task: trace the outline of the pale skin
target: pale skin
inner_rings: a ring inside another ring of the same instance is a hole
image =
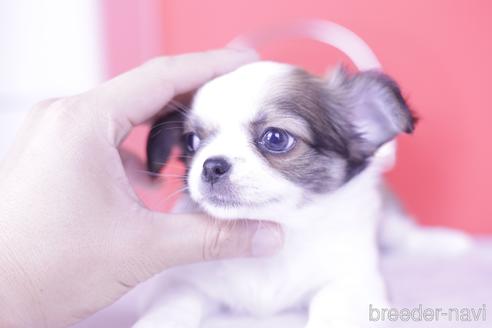
[[[145,208],[131,187],[118,147],[133,127],[150,120],[175,96],[194,90],[207,81],[256,59],[254,51],[223,49],[208,52],[158,58],[82,94],[70,97],[45,101],[37,105],[27,117],[11,150],[0,164],[0,327],[66,327],[111,304],[135,286],[156,274],[171,267],[200,261],[239,257],[271,255],[282,246],[282,231],[275,223],[238,220],[234,225],[218,222],[202,215],[157,213]]]

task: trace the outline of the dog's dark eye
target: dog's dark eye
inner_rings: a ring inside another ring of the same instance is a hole
[[[200,138],[194,133],[189,133],[185,135],[186,146],[187,146],[188,151],[193,152],[195,152],[198,148],[200,145]]]
[[[283,153],[288,151],[292,149],[295,144],[295,140],[294,137],[284,130],[279,128],[267,128],[263,134],[259,142],[260,146],[264,149],[270,152],[275,153]]]

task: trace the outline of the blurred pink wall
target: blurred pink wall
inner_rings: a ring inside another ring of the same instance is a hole
[[[400,138],[398,166],[389,175],[389,179],[409,210],[421,223],[457,227],[476,233],[492,233],[492,155],[491,138],[492,107],[490,103],[492,67],[492,2],[485,0],[454,1],[438,0],[431,1],[353,0],[336,1],[324,0],[301,1],[259,0],[237,1],[223,0],[205,1],[183,0],[127,2],[105,0],[104,5],[107,29],[109,75],[115,75],[159,53],[170,54],[220,47],[238,34],[301,18],[320,18],[334,21],[347,27],[362,37],[376,53],[387,71],[399,81],[413,108],[418,112],[421,120],[414,136]],[[282,42],[264,51],[265,57],[299,64],[315,72],[322,73],[330,66],[345,59],[336,51],[309,41]],[[146,201],[152,208],[167,209],[171,200],[162,201],[177,185],[170,180],[163,191],[143,194]],[[146,128],[139,128],[127,141],[126,146],[143,153]]]

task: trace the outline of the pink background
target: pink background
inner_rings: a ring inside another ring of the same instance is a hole
[[[422,118],[413,137],[400,137],[398,165],[388,176],[391,184],[401,197],[410,212],[423,224],[452,226],[476,233],[492,233],[492,227],[492,150],[491,143],[492,107],[490,102],[492,67],[492,2],[485,0],[450,1],[444,0],[395,1],[391,0],[351,0],[337,1],[323,0],[301,1],[260,0],[236,1],[225,0],[203,1],[192,0],[146,1],[128,1],[104,0],[104,12],[106,31],[108,76],[113,76],[140,63],[146,59],[159,54],[171,54],[220,47],[239,34],[303,18],[320,18],[334,21],[347,27],[363,38],[376,53],[386,71],[398,80],[411,105]],[[320,73],[340,61],[348,61],[332,49],[307,41],[298,41],[275,44],[262,52],[266,58],[283,60],[300,65],[314,72]],[[176,196],[166,197],[178,187],[174,181],[167,181],[159,192],[140,192],[148,205],[160,210],[167,210]],[[125,146],[143,154],[145,142],[146,128],[141,126],[130,136]],[[174,162],[169,171],[180,172]]]

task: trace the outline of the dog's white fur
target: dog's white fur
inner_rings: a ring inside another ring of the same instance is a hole
[[[175,212],[203,210],[211,215],[223,219],[245,218],[273,220],[282,223],[285,235],[284,247],[278,254],[270,258],[240,259],[190,265],[165,272],[149,287],[146,304],[147,310],[135,326],[139,328],[156,327],[199,327],[202,319],[225,306],[233,312],[256,316],[270,316],[283,311],[308,308],[309,317],[306,328],[335,328],[367,327],[368,306],[383,307],[387,302],[385,287],[379,270],[377,238],[380,220],[387,210],[385,206],[386,195],[382,181],[382,172],[391,165],[393,144],[387,144],[378,150],[368,167],[336,191],[321,195],[311,195],[307,202],[303,188],[286,179],[261,159],[253,149],[247,132],[248,124],[262,108],[260,102],[263,95],[275,81],[291,69],[288,65],[264,62],[245,66],[234,72],[209,82],[196,94],[191,113],[219,132],[194,157],[189,173],[188,182],[191,199],[184,195]],[[241,199],[249,205],[223,209],[207,202],[200,189],[203,161],[214,156],[224,156],[230,159],[234,168],[229,179],[241,191]],[[414,232],[418,230],[400,217],[388,232],[393,235],[401,226]],[[467,244],[461,236],[456,236],[457,244]],[[388,244],[394,246],[398,242],[390,238]],[[393,208],[389,213],[404,216]]]

